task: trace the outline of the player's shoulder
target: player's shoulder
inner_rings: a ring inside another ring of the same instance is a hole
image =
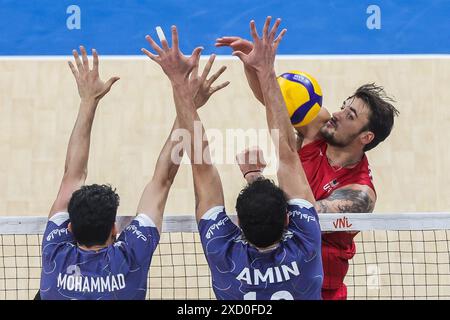
[[[288,205],[288,209],[291,208],[312,209],[314,209],[314,205],[308,201],[304,199],[298,198],[294,198],[287,201]]]
[[[318,223],[318,215],[316,210],[313,204],[308,201],[304,199],[292,199],[288,201],[288,214],[290,218],[290,221],[295,221],[302,224],[306,223],[308,226],[312,221],[313,225]]]
[[[225,261],[235,255],[239,247],[245,246],[246,241],[240,228],[235,223],[231,217],[227,215],[224,206],[217,206],[207,210],[200,220],[198,227],[201,241],[208,259],[217,259],[221,261]],[[232,251],[229,247],[233,247]]]
[[[128,248],[132,250],[139,248],[146,250],[150,247],[154,247],[154,250],[159,242],[161,237],[157,227],[153,221],[148,215],[142,214],[138,214],[129,224],[124,227],[117,240],[118,240],[114,245],[114,249],[124,249]]]
[[[237,227],[229,215],[227,215],[226,211],[224,206],[215,206],[206,211],[203,215],[199,221],[199,226],[200,236],[206,240],[208,240],[219,237],[225,240],[224,237],[231,238],[235,236],[235,232],[230,232],[238,229]]]
[[[219,219],[224,216],[226,216],[226,211],[224,206],[222,205],[216,205],[218,206],[214,206],[205,211],[203,215],[201,216],[200,221],[214,221]]]
[[[125,228],[125,230],[134,230],[137,228],[146,228],[155,229],[157,232],[157,227],[155,223],[151,218],[150,216],[145,214],[139,213],[133,219]]]
[[[60,226],[67,222],[69,222],[70,217],[68,212],[66,211],[60,211],[53,213],[49,218],[47,223],[51,222],[57,226]]]
[[[308,261],[317,256],[321,249],[321,233],[318,215],[314,206],[309,202],[303,199],[293,199],[288,202],[289,225],[284,234],[282,243],[303,253]]]

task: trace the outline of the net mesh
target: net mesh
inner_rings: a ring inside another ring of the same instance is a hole
[[[410,223],[412,230],[392,230],[396,226],[383,230],[363,230],[355,238],[356,254],[350,262],[350,267],[344,282],[348,288],[348,299],[450,299],[450,228],[445,224],[432,230],[417,230]],[[147,298],[152,299],[214,299],[214,294],[211,288],[210,272],[203,252],[198,233],[193,231],[185,232],[176,232],[192,228],[193,220],[188,228],[182,223],[175,223],[176,227],[167,232],[162,233],[160,243],[153,257],[149,275]],[[0,300],[9,299],[33,299],[39,287],[41,267],[41,253],[42,231],[45,225],[45,220],[39,220],[42,225],[34,230],[21,233],[20,222],[13,234],[6,234],[0,227]],[[450,224],[450,214],[448,218]]]

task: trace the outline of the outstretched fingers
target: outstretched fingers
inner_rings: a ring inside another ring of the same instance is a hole
[[[201,76],[202,81],[205,81],[210,71],[215,59],[216,55],[214,54],[212,54],[209,58],[208,62],[207,62]]]
[[[226,66],[222,66],[219,70],[212,75],[210,79],[207,80],[207,85],[209,86],[217,80],[220,76],[227,68]]]
[[[69,66],[73,74],[76,79],[78,78],[78,72],[77,70],[71,61],[68,61]]]
[[[150,45],[158,54],[158,55],[162,55],[164,52],[158,44],[153,40],[151,36],[147,35],[146,35],[145,39],[147,40]]]
[[[196,47],[193,51],[191,57],[190,57],[192,65],[192,75],[193,73],[196,77],[198,75],[198,71],[200,56],[203,49],[203,47]]]
[[[80,46],[80,51],[82,55],[82,59],[84,70],[89,71],[89,64],[87,56],[87,53],[84,47],[85,46]]]
[[[179,41],[177,29],[175,25],[172,25],[171,29],[172,35],[172,48],[177,51],[179,50]]]
[[[78,70],[78,72],[82,72],[84,70],[83,63],[82,65],[81,60],[77,51],[78,50],[73,49],[72,53],[74,57]]]
[[[141,48],[141,52],[143,52],[145,54],[151,59],[155,61],[157,61],[158,56],[155,55],[151,53],[151,52],[144,48]]]
[[[270,16],[268,16],[265,21],[263,28],[263,39],[267,39],[268,37],[268,31],[271,21],[272,17]]]
[[[287,32],[287,29],[283,29],[275,40],[274,42],[274,46],[275,50],[279,47],[278,46],[286,32]]]
[[[163,40],[160,40],[162,47],[162,48],[164,51],[168,51],[170,49],[168,45],[168,43],[166,39],[161,39]]]
[[[93,63],[93,71],[97,72],[98,74],[99,60],[98,55],[96,49],[92,49]]]
[[[211,88],[211,94],[213,94],[218,91],[224,88],[230,84],[230,82],[228,81],[225,82],[217,86]]]
[[[273,41],[273,39],[274,39],[278,28],[281,22],[281,20],[279,17],[275,22],[268,36],[269,41]]]
[[[251,20],[250,23],[250,32],[252,36],[255,43],[259,40],[259,36],[256,29],[255,21],[253,20]]]
[[[216,47],[229,46],[234,42],[241,39],[239,37],[229,36],[224,36],[226,37],[217,38],[216,41],[215,45]]]
[[[191,56],[195,58],[194,59],[198,60],[200,57],[201,53],[204,48],[202,47],[196,47],[193,51]]]

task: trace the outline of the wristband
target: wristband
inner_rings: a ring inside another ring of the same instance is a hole
[[[260,173],[263,171],[259,169],[257,170],[251,170],[247,172],[243,175],[244,177],[245,178],[247,174],[252,173],[259,172]]]

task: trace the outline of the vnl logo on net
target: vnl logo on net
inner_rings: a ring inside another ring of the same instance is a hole
[[[178,129],[174,130],[171,136],[171,141],[176,143],[172,150],[171,158],[174,164],[190,164],[190,160],[186,155],[186,153],[192,153],[192,160],[194,164],[212,164],[219,165],[224,164],[237,165],[236,155],[249,148],[257,147],[262,151],[266,167],[263,174],[271,175],[275,175],[278,167],[277,150],[279,143],[279,130],[257,129],[230,129],[222,130],[213,128],[206,130],[203,135],[202,122],[196,121],[194,125],[193,139],[191,133],[186,129]],[[250,152],[245,164],[256,164],[260,163],[257,152]],[[203,143],[209,140],[209,148],[205,149]],[[186,151],[182,152],[183,148]]]

